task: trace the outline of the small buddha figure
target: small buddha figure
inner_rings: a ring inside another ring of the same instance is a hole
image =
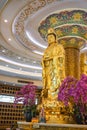
[[[57,43],[56,36],[56,35],[53,29],[51,27],[48,31],[47,39],[48,43],[48,46],[44,53],[42,60],[42,72],[43,82],[43,86],[42,97],[47,98],[49,99],[47,100],[51,100],[55,99],[57,100],[58,93],[58,89],[60,85],[62,80],[64,79],[65,75],[65,68],[64,70],[65,64],[65,52],[63,46]]]
[[[42,123],[46,123],[45,112],[44,111],[44,107],[42,106],[39,117],[39,122]]]

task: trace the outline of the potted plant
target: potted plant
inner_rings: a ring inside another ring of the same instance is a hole
[[[81,80],[78,80],[73,77],[69,76],[65,78],[61,85],[59,89],[58,98],[58,100],[63,102],[65,105],[65,106],[69,106],[69,103],[71,103],[73,107],[73,113],[77,119],[78,117],[79,119],[78,123],[82,123],[86,124],[87,122],[87,76],[84,74],[83,74],[80,79]]]
[[[26,85],[22,87],[21,88],[20,90],[16,92],[15,97],[14,103],[15,107],[18,103],[22,102],[23,103],[23,107],[24,113],[26,116],[26,121],[31,121],[32,117],[32,111],[31,113],[32,109],[34,114],[34,111],[36,108],[35,102],[36,98],[36,92],[37,86],[32,84],[27,84],[29,85]]]

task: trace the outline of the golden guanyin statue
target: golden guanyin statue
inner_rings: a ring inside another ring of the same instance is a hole
[[[60,113],[60,109],[62,109],[62,103],[60,103],[57,101],[58,93],[59,88],[62,81],[65,77],[65,52],[63,46],[57,42],[56,37],[56,35],[53,29],[51,27],[48,31],[47,39],[48,43],[48,46],[44,52],[44,54],[42,60],[42,74],[43,82],[42,99],[42,104],[44,107],[46,114],[48,122],[52,122],[52,123],[56,121],[58,120],[56,119],[60,120],[61,116]]]
[[[58,89],[60,85],[62,80],[64,79],[65,75],[65,68],[64,70],[65,64],[65,52],[63,46],[57,43],[56,39],[56,35],[53,29],[52,28],[48,30],[47,41],[48,39],[48,46],[44,53],[42,60],[42,67],[43,71],[42,69],[43,85],[43,95],[50,100],[56,99],[58,94]]]

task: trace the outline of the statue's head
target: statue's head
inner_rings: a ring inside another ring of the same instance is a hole
[[[52,28],[48,29],[48,31],[47,40],[49,44],[56,42],[56,36],[55,32],[53,28]]]

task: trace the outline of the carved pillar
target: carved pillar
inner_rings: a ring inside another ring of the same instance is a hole
[[[73,76],[78,79],[80,78],[80,58],[79,49],[72,47],[66,47],[65,50],[65,70],[66,76]]]
[[[87,54],[85,53],[81,53],[80,56],[80,75],[85,74],[87,74],[87,65],[86,60],[87,62],[86,58],[87,60]]]

